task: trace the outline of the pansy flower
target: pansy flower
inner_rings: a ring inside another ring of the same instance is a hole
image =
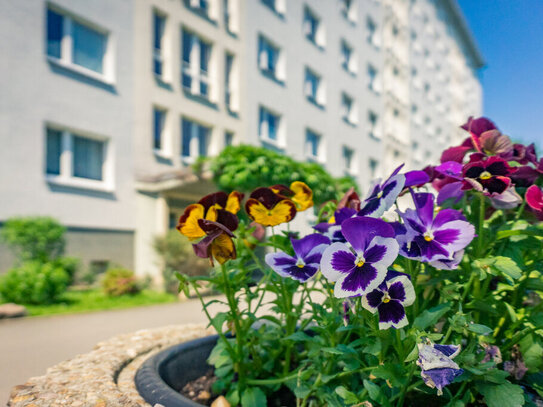
[[[474,161],[467,164],[463,169],[464,185],[464,189],[469,189],[474,188],[488,195],[496,194],[500,194],[506,191],[511,184],[511,180],[508,176],[513,173],[515,169],[509,166],[505,160],[497,157],[491,157],[486,160]]]
[[[299,181],[293,181],[288,189],[285,185],[278,184],[271,187],[272,191],[293,201],[296,205],[297,211],[301,212],[308,209],[314,205],[313,200],[313,193],[311,189],[308,185],[303,182]]]
[[[451,147],[443,152],[441,158],[441,162],[454,161],[461,163],[468,151],[473,150],[481,151],[481,146],[480,137],[485,132],[497,129],[496,125],[493,122],[486,118],[482,117],[475,119],[471,116],[464,125],[460,126],[462,128],[470,133],[470,137],[466,138],[460,146]]]
[[[394,238],[394,228],[382,220],[368,217],[354,217],[344,221],[341,226],[342,233],[348,243],[335,242],[323,252],[321,263],[321,272],[329,280],[336,283],[334,289],[334,295],[339,298],[350,297],[364,295],[378,287],[385,279],[388,267],[394,262],[398,253],[398,244]]]
[[[351,218],[356,215],[356,210],[348,207],[343,207],[343,208],[336,210],[334,214],[328,222],[323,222],[318,224],[314,226],[314,229],[321,233],[325,236],[329,238],[331,242],[344,242],[346,241],[341,231],[341,224],[347,219]]]
[[[398,197],[404,188],[423,184],[429,181],[429,176],[423,171],[412,171],[405,174],[399,174],[403,164],[394,170],[387,180],[382,183],[380,179],[375,180],[369,190],[369,194],[361,204],[361,208],[358,213],[359,216],[367,216],[377,218],[381,216],[392,207]]]
[[[356,210],[354,211],[359,211],[360,209],[360,199],[354,187],[351,187],[344,195],[338,203],[337,208],[338,210],[344,208],[348,208]]]
[[[295,203],[291,200],[281,195],[274,193],[272,189],[262,187],[253,191],[250,196],[245,205],[245,209],[249,217],[254,221],[264,226],[274,226],[291,221],[295,216],[297,211]]]
[[[235,215],[240,210],[241,202],[244,195],[236,191],[232,191],[229,195],[223,192],[218,192],[207,195],[201,199],[198,203],[189,205],[185,210],[183,214],[180,218],[177,227],[180,233],[187,237],[191,241],[199,239],[207,235],[199,224],[199,219],[204,219],[212,221],[216,221],[220,211],[226,211]]]
[[[414,288],[407,274],[397,272],[393,270],[389,270],[385,279],[376,289],[370,292],[362,298],[362,306],[373,313],[378,312],[379,316],[379,329],[383,330],[392,327],[398,329],[406,326],[408,322],[404,308],[413,304],[416,298]]]
[[[536,185],[532,185],[527,189],[525,197],[527,203],[530,207],[536,211],[541,212],[543,211],[543,193],[541,189]]]
[[[465,248],[473,240],[475,233],[474,228],[459,211],[448,209],[441,210],[434,218],[434,196],[429,193],[412,193],[416,209],[408,209],[404,212],[398,212],[404,223],[398,230],[397,238],[400,244],[400,253],[406,257],[427,262],[443,259],[453,259],[455,253]]]
[[[289,277],[301,282],[305,282],[316,274],[319,269],[322,254],[325,249],[330,243],[329,239],[322,235],[316,233],[308,235],[301,239],[291,239],[291,243],[294,251],[294,257],[283,252],[272,253],[268,253],[265,258],[266,263],[276,272],[283,277]]]
[[[199,227],[203,230],[206,236],[197,243],[192,245],[196,255],[203,258],[208,258],[213,266],[213,259],[216,259],[220,264],[224,264],[228,259],[235,259],[237,255],[234,243],[232,239],[234,235],[232,232],[236,230],[238,225],[238,220],[235,215],[227,211],[221,210],[218,214],[217,221],[213,221],[205,219],[198,219]]]
[[[437,388],[437,394],[442,396],[444,387],[452,383],[455,378],[464,372],[452,359],[458,355],[460,351],[460,346],[454,345],[442,345],[429,343],[431,344],[418,344],[419,357],[416,363],[421,369],[421,376],[427,386],[433,388]]]

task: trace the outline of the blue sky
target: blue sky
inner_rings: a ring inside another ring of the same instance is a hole
[[[481,71],[484,97],[484,115],[492,119],[502,131],[516,140],[535,142],[538,147],[543,148],[543,129],[539,124],[539,119],[543,119],[543,0],[458,0],[485,60],[487,66]]]

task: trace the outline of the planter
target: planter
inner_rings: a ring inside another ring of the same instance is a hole
[[[144,400],[151,405],[160,404],[167,407],[201,407],[203,406],[181,395],[179,391],[189,382],[202,376],[211,368],[207,363],[207,359],[218,339],[218,334],[197,339],[170,347],[149,358],[137,371],[135,379],[137,389]]]

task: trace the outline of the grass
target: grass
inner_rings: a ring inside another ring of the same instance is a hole
[[[62,297],[58,303],[46,305],[25,305],[30,316],[37,316],[80,313],[105,310],[122,309],[140,306],[169,303],[177,301],[177,297],[171,294],[148,290],[146,290],[134,295],[128,295],[117,297],[110,297],[106,295],[99,289],[87,289],[85,290],[71,290],[66,292]]]

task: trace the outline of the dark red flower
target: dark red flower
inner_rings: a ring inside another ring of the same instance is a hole
[[[533,209],[539,212],[543,212],[543,193],[541,189],[536,185],[532,185],[527,189],[525,197],[527,204]]]
[[[344,195],[339,202],[337,206],[337,210],[338,210],[342,208],[350,208],[355,210],[358,211],[360,210],[360,205],[361,203],[359,195],[355,191],[354,187],[351,187]]]
[[[502,194],[511,184],[511,178],[508,177],[516,170],[510,167],[506,161],[497,157],[491,157],[485,160],[471,162],[464,166],[463,170],[464,184],[464,189],[468,189],[475,188],[489,194]]]

